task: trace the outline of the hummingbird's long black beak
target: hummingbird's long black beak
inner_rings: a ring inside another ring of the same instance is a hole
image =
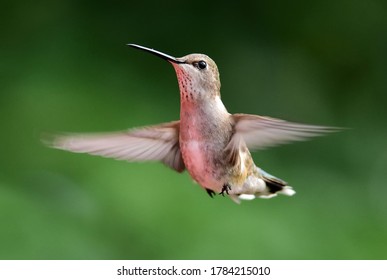
[[[153,54],[166,60],[175,63],[180,64],[187,63],[184,61],[166,54],[156,50],[142,46],[134,44],[127,44],[128,46],[142,50]]]

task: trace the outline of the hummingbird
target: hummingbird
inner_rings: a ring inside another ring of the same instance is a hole
[[[135,44],[128,44],[128,46],[153,54],[171,63],[176,73],[180,92],[180,120],[122,131],[108,133],[68,134],[53,135],[47,143],[52,147],[73,152],[89,154],[129,161],[160,161],[167,166],[180,173],[187,170],[191,177],[196,182],[212,197],[217,194],[229,196],[232,200],[238,203],[242,200],[251,200],[255,198],[271,198],[280,194],[290,196],[295,194],[294,189],[283,180],[269,174],[255,164],[250,152],[293,141],[297,141],[335,131],[334,127],[301,124],[264,116],[248,114],[230,114],[221,100],[220,90],[221,86],[217,65],[211,58],[204,54],[191,54],[178,58],[153,49]]]

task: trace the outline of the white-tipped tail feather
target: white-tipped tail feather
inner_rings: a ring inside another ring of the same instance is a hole
[[[288,196],[292,196],[297,193],[295,191],[292,187],[288,186],[285,186],[282,190],[277,192],[278,193]]]
[[[295,190],[284,181],[272,175],[257,167],[256,167],[256,174],[249,176],[244,183],[243,186],[232,186],[230,197],[234,202],[238,203],[242,200],[252,200],[258,198],[269,199],[275,197],[279,194],[290,196],[294,195],[296,193]]]
[[[239,195],[237,195],[231,194],[230,197],[233,201],[239,204],[242,201],[240,200],[245,200],[249,201],[250,200],[254,200],[255,198],[268,199],[275,197],[279,194],[285,195],[288,196],[292,196],[297,193],[295,191],[292,187],[289,186],[285,186],[282,190],[275,192],[277,193],[263,194],[247,194],[243,193]]]

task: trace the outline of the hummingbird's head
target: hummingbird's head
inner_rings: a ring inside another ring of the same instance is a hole
[[[128,44],[129,46],[149,52],[170,62],[173,66],[176,72],[178,80],[182,102],[184,100],[192,102],[197,102],[202,100],[206,101],[210,98],[220,97],[220,82],[218,69],[214,61],[206,55],[202,54],[190,54],[180,58],[176,58],[156,50],[133,44]]]
[[[202,54],[192,54],[176,59],[178,63],[174,61],[170,61],[175,69],[177,76],[182,100],[193,101],[205,100],[209,98],[213,98],[220,95],[220,82],[218,69],[214,61],[206,55]]]

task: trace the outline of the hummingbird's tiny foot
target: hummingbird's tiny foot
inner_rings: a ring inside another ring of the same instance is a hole
[[[224,183],[222,190],[219,194],[223,196],[224,196],[224,193],[225,191],[228,196],[229,194],[230,189],[231,191],[231,186],[227,183],[225,185]]]
[[[208,194],[212,199],[216,193],[212,190],[210,189],[209,189],[206,188],[206,190]]]

